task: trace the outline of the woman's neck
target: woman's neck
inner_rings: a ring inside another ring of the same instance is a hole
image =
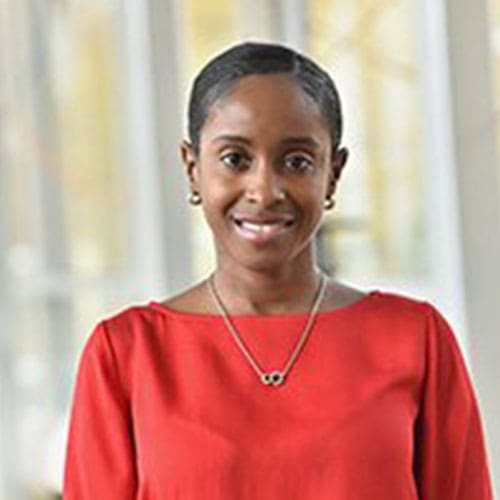
[[[269,315],[290,312],[308,312],[318,289],[321,278],[321,272],[319,268],[310,265],[308,269],[295,268],[261,271],[256,271],[249,269],[237,269],[219,266],[214,273],[213,280],[214,286],[230,314],[256,314]]]

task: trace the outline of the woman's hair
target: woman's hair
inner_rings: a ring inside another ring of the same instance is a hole
[[[204,66],[195,79],[190,93],[188,108],[188,132],[195,154],[199,154],[201,130],[213,104],[243,77],[256,74],[286,73],[296,80],[300,86],[317,104],[329,128],[333,152],[337,149],[341,139],[342,129],[342,116],[339,96],[335,85],[330,76],[309,58],[287,47],[275,44],[247,42],[233,46],[215,57]]]

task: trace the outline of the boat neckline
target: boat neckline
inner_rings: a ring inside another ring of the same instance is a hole
[[[179,311],[166,306],[155,300],[151,300],[146,306],[169,316],[185,319],[205,320],[224,319],[220,314]],[[316,318],[327,317],[350,311],[370,302],[375,297],[379,296],[382,292],[378,289],[374,289],[369,291],[360,299],[347,305],[339,307],[326,311],[318,312]],[[290,319],[303,319],[309,315],[309,312],[295,312],[293,313],[283,313],[271,315],[246,314],[236,315],[230,315],[231,319],[244,320],[267,320]]]

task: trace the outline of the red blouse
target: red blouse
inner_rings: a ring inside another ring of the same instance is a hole
[[[64,475],[64,500],[311,500],[492,500],[492,495],[481,421],[473,388],[457,341],[447,322],[432,304],[396,294],[375,290],[354,304],[319,314],[303,349],[282,386],[264,386],[238,347],[220,316],[178,312],[154,302],[129,308],[99,323],[89,338],[81,356],[73,402]],[[282,369],[295,347],[307,317],[306,312],[273,316],[235,316],[232,323],[263,370]]]

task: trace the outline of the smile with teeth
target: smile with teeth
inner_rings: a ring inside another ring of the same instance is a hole
[[[283,220],[268,222],[257,222],[233,218],[236,230],[240,236],[248,240],[259,243],[265,243],[279,236],[288,231],[293,224],[293,220]]]
[[[280,226],[284,226],[285,224],[284,222],[262,223],[255,223],[247,221],[241,221],[240,226],[254,232],[261,232],[268,233],[273,230]]]

